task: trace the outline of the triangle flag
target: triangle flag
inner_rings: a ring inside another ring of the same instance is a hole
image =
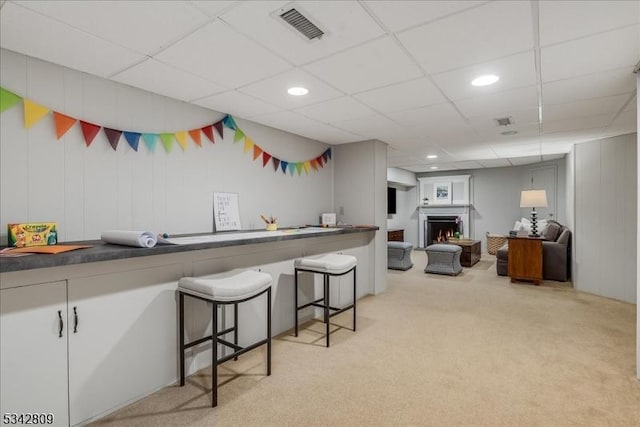
[[[288,165],[288,162],[283,160],[282,159],[280,163],[282,171],[286,174],[287,169]]]
[[[328,161],[328,153],[326,150],[322,155],[322,157],[324,161],[325,165]]]
[[[46,115],[49,111],[49,109],[43,106],[33,102],[27,99],[23,99],[24,115],[24,127],[27,129],[31,128],[34,125]]]
[[[201,140],[201,130],[199,129],[193,129],[195,130],[191,130],[188,132],[191,138],[196,145],[201,147],[202,143]]]
[[[164,147],[166,152],[169,153],[171,150],[173,142],[173,136],[175,136],[171,133],[162,133],[160,134],[159,134],[161,141]]]
[[[270,154],[264,151],[262,153],[263,167],[265,167],[268,162],[272,157]],[[274,160],[275,162],[275,159]],[[277,167],[276,168],[277,170]]]
[[[213,131],[213,129],[211,125],[201,128],[201,130],[208,138],[212,143],[215,143]]]
[[[291,175],[293,175],[293,174],[296,169],[296,163],[289,163],[288,165],[288,169]]]
[[[212,125],[217,131],[220,137],[223,138],[224,138],[223,131],[223,121],[221,120]]]
[[[19,102],[22,98],[15,94],[5,89],[0,87],[0,113],[12,107]]]
[[[157,134],[151,133],[143,133],[142,136],[143,141],[149,150],[149,151],[154,152],[157,141]]]
[[[315,170],[313,171],[318,171],[318,166],[317,159],[313,159],[310,162],[310,166]]]
[[[122,131],[103,127],[104,132],[110,144],[114,151],[116,150]]]
[[[82,131],[85,141],[87,147],[89,147],[92,142],[97,134],[101,127],[97,125],[88,122],[80,121]]]
[[[244,152],[246,153],[250,151],[254,145],[253,141],[249,138],[247,138],[249,137],[245,138],[244,147]]]
[[[72,126],[76,123],[77,119],[54,111],[53,113],[55,122],[57,139],[59,140]]]
[[[237,125],[232,117],[233,116],[228,115],[224,117],[222,121],[224,125],[225,126],[233,130],[237,130]]]
[[[234,143],[239,141],[245,137],[245,135],[238,127],[235,131],[234,139]]]
[[[322,167],[324,167],[323,161],[323,157],[321,156],[320,156],[316,158],[317,161],[319,166]]]
[[[295,165],[298,175],[302,174],[301,173],[302,168],[303,164],[299,162],[300,163],[296,163]]]
[[[253,149],[253,159],[254,161],[261,155],[263,151],[259,146],[254,144]]]
[[[330,147],[329,149],[327,149],[325,153],[326,153],[329,159],[331,159],[332,155],[332,151]]]
[[[273,157],[272,160],[274,167],[274,171],[278,171],[280,163],[280,159]]]
[[[141,134],[141,133],[134,132],[124,131],[124,135],[129,145],[133,150],[137,152],[138,148],[139,141]]]
[[[310,168],[310,161],[305,161],[303,164],[304,169],[306,174],[309,174]]]
[[[187,147],[187,132],[185,131],[177,131],[179,132],[175,132],[175,137],[181,147],[183,151],[185,151]]]

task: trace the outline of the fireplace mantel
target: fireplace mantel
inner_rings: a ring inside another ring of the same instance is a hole
[[[466,238],[470,238],[472,225],[470,222],[472,205],[468,204],[460,204],[456,205],[422,205],[417,208],[419,219],[418,223],[419,227],[419,248],[425,248],[424,235],[424,222],[431,216],[459,216],[462,220],[463,227],[462,236]]]

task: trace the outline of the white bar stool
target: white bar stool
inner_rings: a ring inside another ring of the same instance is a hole
[[[212,407],[217,407],[217,366],[233,358],[236,361],[238,356],[265,344],[267,345],[267,377],[271,372],[271,289],[272,277],[266,273],[249,270],[241,271],[236,270],[230,272],[200,277],[184,277],[180,279],[178,284],[179,302],[180,366],[180,387],[185,385],[185,350],[189,348],[207,341],[212,340]],[[258,297],[267,292],[267,335],[265,339],[244,347],[238,346],[238,304]],[[184,342],[184,299],[185,295],[194,298],[212,303],[212,335],[198,339],[188,343]],[[219,305],[227,305],[234,304],[234,323],[231,327],[218,332],[217,310]],[[218,343],[234,350],[231,354],[218,358],[217,353]],[[234,332],[234,339],[233,343],[219,337]]]
[[[294,281],[295,307],[295,336],[298,337],[298,311],[310,306],[318,307],[324,310],[323,320],[326,325],[326,347],[330,347],[330,317],[341,313],[349,309],[353,309],[353,331],[356,332],[356,274],[357,260],[354,256],[337,254],[327,254],[323,255],[296,259],[294,263],[295,270]],[[324,287],[324,297],[298,307],[298,272],[309,272],[323,275]],[[330,277],[345,275],[353,271],[353,303],[342,308],[332,307],[330,303]]]

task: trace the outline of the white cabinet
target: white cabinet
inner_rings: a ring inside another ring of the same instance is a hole
[[[151,393],[176,381],[177,372],[177,318],[176,287],[178,279],[183,275],[183,267],[180,263],[163,267],[137,270],[78,279],[69,279],[68,284],[69,310],[71,318],[75,307],[79,320],[76,334],[71,331],[69,342],[69,402],[72,425],[95,418]]]
[[[2,349],[1,366],[0,414],[9,413],[50,413],[54,415],[54,425],[68,426],[68,402],[67,342],[69,330],[67,319],[67,290],[65,281],[55,282],[0,290],[0,345]]]

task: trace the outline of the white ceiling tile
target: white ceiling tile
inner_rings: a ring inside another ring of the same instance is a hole
[[[511,166],[511,163],[505,158],[501,158],[499,159],[487,159],[479,160],[478,162],[482,167],[487,168],[502,167],[506,167]]]
[[[537,120],[537,110],[523,110],[515,112],[511,117],[515,120],[513,125],[505,126],[498,126],[492,119],[478,118],[473,118],[469,120],[470,126],[483,138],[497,138],[501,140],[510,140],[526,136],[539,135],[539,126]],[[507,131],[517,131],[518,133],[514,135],[502,135],[501,133]]]
[[[338,128],[343,129],[349,132],[369,138],[373,138],[382,140],[386,137],[392,136],[396,133],[401,132],[402,128],[398,125],[384,116],[377,114],[375,115],[354,119],[334,123],[333,125]]]
[[[453,102],[466,118],[481,117],[487,117],[496,118],[509,116],[516,111],[535,109],[538,107],[537,92],[536,86],[525,87],[477,97],[464,99]]]
[[[637,111],[624,111],[613,121],[609,128],[620,134],[624,133],[637,132]]]
[[[484,62],[533,48],[533,38],[531,8],[529,2],[519,1],[495,1],[407,31],[397,34],[400,40],[414,57],[432,74],[464,66]]]
[[[636,24],[640,21],[640,1],[614,1],[610,0],[602,1],[555,1],[539,1],[540,40],[541,46],[552,44],[629,25]]]
[[[493,159],[498,158],[492,147],[488,144],[460,144],[452,146],[446,148],[446,151],[455,158],[460,161],[467,160],[474,160],[479,161],[485,159]]]
[[[383,31],[357,1],[300,1],[296,2],[278,1],[244,1],[241,5],[224,14],[221,18],[239,31],[247,35],[272,50],[279,52],[282,56],[299,65],[321,58],[383,35]],[[281,13],[289,10],[292,6],[325,32],[321,39],[309,40],[279,17]]]
[[[395,32],[418,24],[430,22],[461,11],[482,4],[487,1],[455,1],[451,0],[447,1],[406,1],[401,3],[397,1],[390,1],[368,0],[365,3],[375,14],[378,19],[390,30]]]
[[[197,8],[202,11],[208,16],[212,18],[218,16],[231,8],[236,6],[241,3],[237,1],[229,1],[217,0],[213,1],[209,0],[191,0],[190,2]]]
[[[421,133],[428,135],[437,135],[441,136],[448,135],[453,131],[459,131],[468,127],[466,122],[449,103],[443,104],[388,114],[387,116],[403,127],[408,127]]]
[[[640,24],[618,30],[603,33],[547,47],[541,49],[541,65],[543,82],[548,82],[628,66],[630,73],[639,58],[640,45],[639,38]]]
[[[636,112],[638,103],[637,96],[636,94],[629,102],[625,108],[624,107],[624,111],[628,111],[632,110]]]
[[[300,135],[313,139],[334,144],[358,141],[365,139],[360,136],[310,119],[298,113],[287,111],[284,111],[275,113],[253,117],[252,121]]]
[[[155,93],[171,97],[180,100],[187,101],[207,95],[225,90],[225,88],[215,83],[210,82],[202,78],[162,63],[150,58],[112,77],[113,80]]]
[[[543,121],[543,131],[545,134],[563,131],[580,130],[604,127],[610,124],[615,114],[606,114],[595,116],[583,117],[554,121]]]
[[[465,160],[467,161],[462,161],[454,162],[453,165],[458,169],[474,169],[483,168],[482,164],[478,161],[470,160]]]
[[[95,3],[69,0],[47,1],[38,1],[30,0],[15,2],[21,5],[88,33],[118,45],[141,53],[152,54],[162,47],[195,29],[208,20],[207,16],[190,5],[186,2],[168,1],[153,2],[153,12],[150,13],[149,4],[144,1],[100,1],[98,11]]]
[[[1,8],[0,19],[0,47],[14,51],[99,76],[107,76],[132,64],[144,58],[144,56],[94,36],[25,8],[12,3],[7,3]],[[50,42],[55,40],[55,46]]]
[[[553,160],[558,159],[564,158],[566,154],[569,150],[561,152],[557,151],[559,152],[557,154],[553,154],[549,153],[550,154],[544,154],[545,152],[545,148],[543,145],[543,161]]]
[[[157,59],[228,87],[235,88],[276,74],[291,68],[289,64],[252,41],[230,29],[226,24],[216,21],[205,26],[156,55]]]
[[[575,101],[567,103],[557,104],[543,104],[543,124],[547,121],[555,121],[579,117],[592,116],[607,114],[614,114],[618,112],[629,98],[628,94],[615,96],[585,100]]]
[[[204,98],[193,101],[194,104],[200,105],[217,111],[226,113],[243,118],[250,118],[254,116],[274,113],[281,110],[281,108],[237,91],[229,91]]]
[[[360,93],[353,96],[378,111],[384,113],[404,110],[437,104],[447,102],[441,93],[428,78],[423,77],[418,79]]]
[[[239,91],[287,109],[292,109],[323,101],[341,96],[343,94],[310,74],[300,69],[296,68],[258,82],[239,88]],[[287,93],[287,88],[303,86],[308,89],[309,93],[303,96],[292,96]]]
[[[385,38],[356,47],[310,64],[304,67],[305,69],[346,93],[351,94],[416,78],[422,76],[422,72],[389,37]]]
[[[533,51],[513,55],[493,61],[462,68],[452,71],[433,75],[434,80],[448,98],[455,101],[461,99],[478,97],[511,89],[531,86],[536,84],[536,71]],[[501,80],[491,85],[479,87],[471,85],[471,81],[477,77],[487,74],[496,74]]]
[[[636,81],[635,76],[628,67],[616,69],[545,83],[542,86],[543,102],[553,104],[575,101],[585,99],[602,97],[626,93],[630,93],[636,89]]]
[[[534,145],[527,147],[523,147],[521,152],[505,149],[503,151],[507,157],[511,155],[515,157],[510,157],[508,159],[511,164],[515,166],[531,164],[540,162],[542,160],[541,149],[539,145]],[[517,157],[519,153],[524,155],[523,156]]]
[[[326,123],[336,122],[368,116],[375,114],[375,112],[366,106],[349,97],[342,97],[294,110],[310,118]]]

